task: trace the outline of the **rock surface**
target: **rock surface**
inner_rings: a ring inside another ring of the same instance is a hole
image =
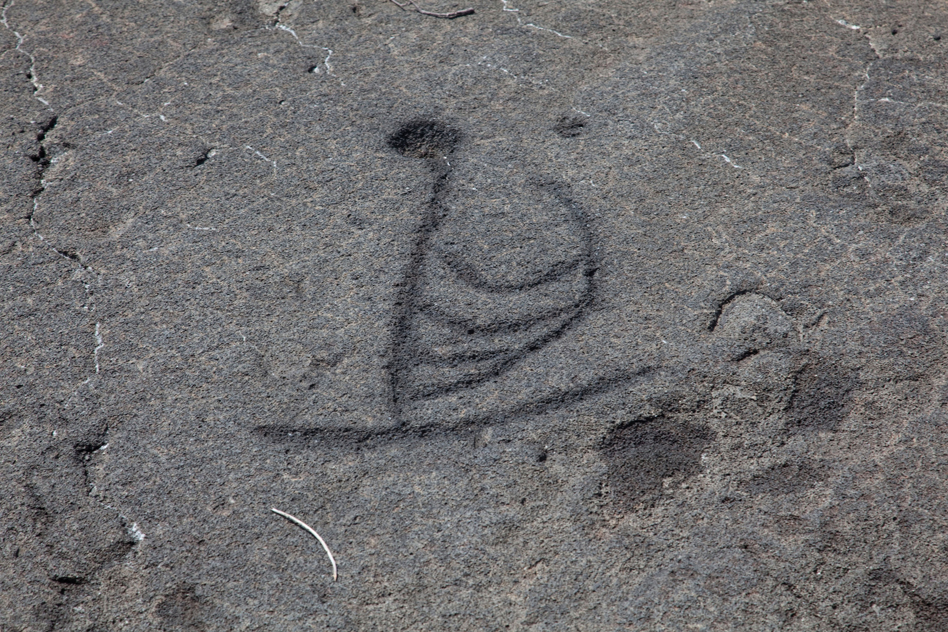
[[[622,0],[582,3],[472,0],[473,13],[446,20],[381,0],[244,0],[47,2],[7,0],[0,30],[0,106],[5,144],[0,184],[0,630],[945,630],[948,618],[948,6],[933,1]],[[338,582],[318,541],[269,509],[293,514],[320,532],[338,561]],[[453,12],[469,5],[419,1],[430,12]]]

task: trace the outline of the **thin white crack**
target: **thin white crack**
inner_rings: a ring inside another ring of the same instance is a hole
[[[146,536],[139,526],[137,522],[130,521],[121,510],[117,509],[103,499],[100,492],[94,483],[89,483],[89,495],[95,498],[102,506],[115,514],[125,529],[127,534],[131,537],[136,545],[144,541]],[[100,447],[97,451],[105,450],[110,445],[107,443]]]
[[[96,346],[94,349],[95,374],[99,374],[100,372],[99,353],[105,346],[100,328],[100,322],[96,322],[94,336],[95,336]]]
[[[144,541],[146,536],[139,526],[137,522],[130,521],[126,515],[107,501],[99,490],[96,484],[92,482],[87,470],[88,495],[92,497],[103,507],[116,515],[126,532],[132,539],[136,545]],[[111,443],[107,442],[95,450],[101,452],[106,450]]]
[[[275,160],[271,160],[265,155],[251,146],[245,144],[245,149],[253,152],[257,156],[272,165],[275,173],[276,173],[277,169],[277,164]]]
[[[78,394],[82,387],[88,385],[92,380],[91,376],[90,378],[87,378],[76,387],[68,397],[64,400],[62,405],[63,409],[68,409],[70,401]]]
[[[39,209],[39,196],[47,190],[47,181],[41,177],[39,189],[32,196],[33,203],[29,221],[30,228],[37,239],[51,249],[62,258],[78,265],[76,272],[80,275],[86,271],[96,279],[101,276],[90,266],[82,262],[77,256],[58,249],[40,232],[35,217]],[[40,95],[44,88],[36,73],[36,57],[22,48],[26,38],[9,25],[7,13],[9,8],[13,6],[15,0],[11,0],[4,4],[0,13],[0,24],[14,35],[17,41],[15,50],[30,59],[30,80],[33,86],[33,97],[51,111],[54,110],[49,102]],[[134,522],[128,527],[128,521],[122,513],[115,510],[111,506],[99,499],[103,506],[117,513],[121,521],[136,544],[144,541],[145,535]],[[105,345],[101,331],[101,322],[96,321],[94,335],[96,345],[93,351],[96,375],[100,373],[99,354]],[[96,311],[91,284],[83,282],[87,300],[83,310],[90,313]],[[83,387],[92,383],[94,377],[86,377],[63,403],[64,408],[68,407],[69,402]],[[94,496],[97,492],[95,485],[91,485],[90,494]],[[57,161],[55,157],[50,159],[51,165]],[[108,447],[107,443],[98,449],[103,450]],[[56,437],[55,429],[51,436]]]
[[[94,282],[100,279],[100,274],[93,268],[81,260],[78,255],[59,249],[41,233],[35,220],[35,216],[39,209],[39,196],[46,191],[47,183],[45,179],[40,179],[40,189],[33,196],[33,207],[29,219],[29,224],[33,234],[37,239],[60,257],[76,265],[74,280],[80,280],[82,273],[91,274]],[[94,338],[96,345],[93,350],[93,356],[96,376],[101,370],[99,359],[99,354],[105,345],[101,332],[101,323],[97,321],[95,325]],[[86,295],[86,301],[81,309],[91,315],[97,311],[91,282],[81,281]],[[70,401],[85,386],[89,385],[95,376],[87,378],[80,383],[63,403],[63,407],[67,408]]]
[[[886,97],[884,97],[877,99],[868,99],[868,101],[879,103],[883,103],[908,107],[913,108],[931,107],[938,108],[948,108],[948,104],[934,101],[924,101],[910,102],[897,100]]]
[[[303,42],[294,29],[285,25],[279,23],[272,27],[264,27],[267,30],[277,29],[289,33],[296,41],[298,45],[305,48],[309,48],[321,50],[327,54],[322,63],[325,68],[326,74],[340,81],[340,85],[345,85],[333,71],[333,67],[330,61],[334,51],[327,47],[316,45],[307,44]],[[320,69],[318,64],[311,69],[312,74],[320,74]]]
[[[871,80],[870,73],[874,64],[878,61],[878,53],[877,59],[869,62],[864,72],[865,79],[860,85],[855,88],[854,93],[852,119],[852,123],[846,135],[847,143],[852,149],[852,144],[850,141],[849,136],[852,126],[858,124],[860,112],[860,94],[865,88]],[[872,187],[872,183],[867,172],[863,168],[858,159],[858,151],[854,155],[854,165],[870,188]]]
[[[861,30],[862,27],[858,25],[850,23],[844,19],[838,19],[834,22],[840,25],[852,30]]]
[[[730,159],[726,154],[722,153],[717,155],[724,159],[724,161],[733,167],[737,169],[743,169],[743,167],[737,164]]]
[[[729,156],[724,153],[712,153],[703,149],[701,144],[696,139],[687,139],[692,144],[705,156],[712,156],[723,159],[724,162],[733,168],[742,170],[745,168],[733,161]],[[660,134],[669,136],[683,142],[686,140],[686,136],[663,130],[658,122],[653,122],[653,129]]]
[[[34,219],[35,214],[38,212],[38,197],[39,193],[33,196],[33,207],[29,219],[30,226],[34,235],[42,242],[46,242],[52,249],[52,245],[47,242],[44,236],[40,233],[37,225]],[[45,191],[46,183],[44,179],[40,179],[40,192]],[[65,257],[63,254],[53,248],[59,255]]]
[[[35,220],[35,216],[39,209],[39,195],[46,190],[47,184],[45,179],[41,179],[39,191],[34,194],[32,211],[29,217],[29,222],[33,235],[42,243],[48,247],[60,257],[78,265],[80,271],[88,272],[96,276],[99,276],[92,267],[84,263],[76,257],[58,249],[40,232]],[[89,284],[84,283],[87,295],[91,298],[91,289]],[[88,305],[84,309],[89,312]]]
[[[9,2],[5,3],[0,14],[0,23],[9,31],[14,35],[17,40],[15,50],[20,53],[28,57],[30,61],[30,79],[34,89],[33,94],[34,98],[51,110],[50,103],[38,95],[44,88],[43,84],[39,82],[36,71],[36,60],[33,54],[23,49],[22,46],[25,40],[24,36],[10,26],[7,17],[7,10],[14,5],[14,0],[10,0]]]
[[[323,64],[326,68],[328,74],[335,77],[332,71],[332,66],[329,61],[333,53],[331,49],[323,47],[326,52],[327,50],[327,54],[324,59]],[[318,65],[314,71],[314,74],[318,72]]]
[[[521,77],[511,72],[507,68],[500,66],[496,65],[486,61],[487,56],[482,56],[481,60],[476,64],[478,65],[493,69],[497,69],[515,79],[520,79]]]
[[[460,65],[467,68],[483,67],[499,71],[511,78],[518,87],[527,88],[537,91],[541,89],[549,89],[548,80],[538,80],[525,75],[518,75],[508,69],[508,68],[486,61],[488,57],[484,55],[475,63],[468,63]]]
[[[877,60],[874,60],[868,64],[864,72],[865,80],[858,86],[856,88],[854,92],[853,117],[854,122],[858,121],[859,112],[860,92],[864,90],[865,86],[871,81],[870,72]]]
[[[503,11],[513,13],[517,21],[519,26],[527,28],[532,28],[537,30],[550,32],[561,38],[568,39],[573,39],[573,37],[569,35],[561,33],[555,30],[539,26],[532,23],[524,22],[520,16],[520,9],[510,7],[507,0],[501,0],[503,7]]]
[[[161,114],[148,114],[118,100],[115,100],[115,103],[120,106],[125,108],[141,117],[146,119],[157,118],[163,122],[168,122],[168,118]],[[110,134],[115,130],[109,130],[105,133]]]

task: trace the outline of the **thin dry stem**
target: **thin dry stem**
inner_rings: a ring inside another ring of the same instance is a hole
[[[337,565],[333,555],[323,538],[313,529],[308,525],[294,516],[274,508],[271,508],[271,511],[286,518],[306,530],[317,539],[327,554],[332,565],[333,573],[333,580],[337,582]]]
[[[440,13],[428,11],[423,9],[413,0],[406,0],[411,4],[415,11],[421,14],[438,18],[447,19],[451,19],[476,13],[473,8],[468,8],[446,13]],[[389,0],[394,4],[404,10],[408,10],[404,3],[399,2],[396,0]]]

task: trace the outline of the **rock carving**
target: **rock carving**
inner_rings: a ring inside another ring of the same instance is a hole
[[[458,149],[463,140],[460,132],[438,121],[417,120],[404,125],[388,139],[389,146],[405,156],[427,160],[432,175],[431,196],[422,219],[397,303],[390,375],[395,408],[399,413],[406,404],[470,387],[503,373],[520,359],[562,335],[582,313],[594,294],[595,261],[592,237],[581,209],[570,199],[564,185],[530,175],[478,180]]]

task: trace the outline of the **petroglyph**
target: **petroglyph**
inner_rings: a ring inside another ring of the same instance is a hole
[[[402,154],[429,162],[432,194],[417,231],[417,239],[397,304],[392,355],[391,384],[396,411],[400,413],[407,402],[438,396],[481,383],[506,371],[512,364],[560,336],[578,319],[594,293],[595,264],[592,237],[582,211],[570,198],[565,184],[467,156],[461,132],[436,121],[419,120],[404,125],[389,138],[389,145]]]

